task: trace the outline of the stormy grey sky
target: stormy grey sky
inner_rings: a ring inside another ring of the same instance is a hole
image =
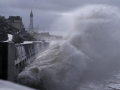
[[[29,16],[31,9],[32,9],[34,16],[34,27],[38,25],[39,23],[39,28],[42,29],[44,27],[47,31],[48,29],[52,23],[60,17],[62,16],[62,13],[67,12],[68,12],[75,9],[76,8],[86,5],[91,4],[104,4],[120,7],[120,0],[0,0],[0,15],[5,16],[7,18],[10,16],[8,15],[16,16],[18,15],[22,17],[23,21],[23,22],[25,25],[25,27],[28,27],[29,25],[29,21],[30,17]]]

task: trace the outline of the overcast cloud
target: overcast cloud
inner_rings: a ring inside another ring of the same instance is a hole
[[[34,27],[38,25],[39,25],[40,30],[41,29],[44,27],[47,31],[49,29],[50,25],[60,17],[62,16],[62,13],[68,12],[75,9],[79,7],[81,7],[88,4],[104,4],[120,7],[120,0],[0,0],[0,15],[5,16],[7,19],[9,16],[10,15],[16,16],[18,15],[22,17],[23,21],[23,22],[25,25],[25,27],[28,27],[29,25],[29,21],[30,17],[29,16],[31,9],[32,9],[34,16]]]

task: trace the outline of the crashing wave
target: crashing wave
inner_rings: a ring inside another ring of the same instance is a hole
[[[55,44],[46,51],[41,54],[33,63],[28,66],[19,74],[17,79],[19,83],[29,86],[37,88],[41,88],[44,90],[77,90],[77,87],[81,85],[83,82],[94,81],[92,80],[99,81],[104,81],[111,77],[119,68],[120,62],[120,31],[120,10],[117,8],[112,6],[104,5],[89,5],[82,8],[76,10],[67,15],[63,16],[69,18],[73,22],[68,22],[72,24],[72,25],[68,27],[72,29],[65,39],[56,44]]]

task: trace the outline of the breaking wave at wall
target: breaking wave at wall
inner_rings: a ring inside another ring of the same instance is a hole
[[[83,7],[72,12],[67,15],[63,16],[66,17],[70,19],[71,20],[69,28],[71,28],[70,33],[61,41],[56,44],[52,45],[49,49],[42,53],[33,63],[28,66],[19,74],[17,78],[18,82],[19,83],[33,87],[38,88],[40,88],[40,90],[89,90],[87,89],[83,89],[79,88],[82,84],[86,82],[90,82],[94,81],[98,83],[98,82],[105,81],[112,77],[115,73],[119,71],[120,65],[120,10],[117,8],[112,6],[104,5],[90,5]],[[85,86],[89,88],[89,85]],[[89,89],[92,90],[94,89]]]

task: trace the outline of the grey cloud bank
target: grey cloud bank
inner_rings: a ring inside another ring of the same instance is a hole
[[[120,7],[120,0],[0,0],[0,15],[8,17],[10,15],[16,16],[17,15],[21,16],[23,18],[23,22],[25,25],[25,27],[28,27],[29,25],[29,16],[31,9],[33,10],[34,18],[34,26],[38,25],[38,23],[41,30],[44,26],[45,27],[47,31],[48,29],[51,25],[54,22],[60,17],[64,14],[61,13],[69,12],[79,7],[81,7],[88,4],[104,4],[111,5],[115,6]]]

